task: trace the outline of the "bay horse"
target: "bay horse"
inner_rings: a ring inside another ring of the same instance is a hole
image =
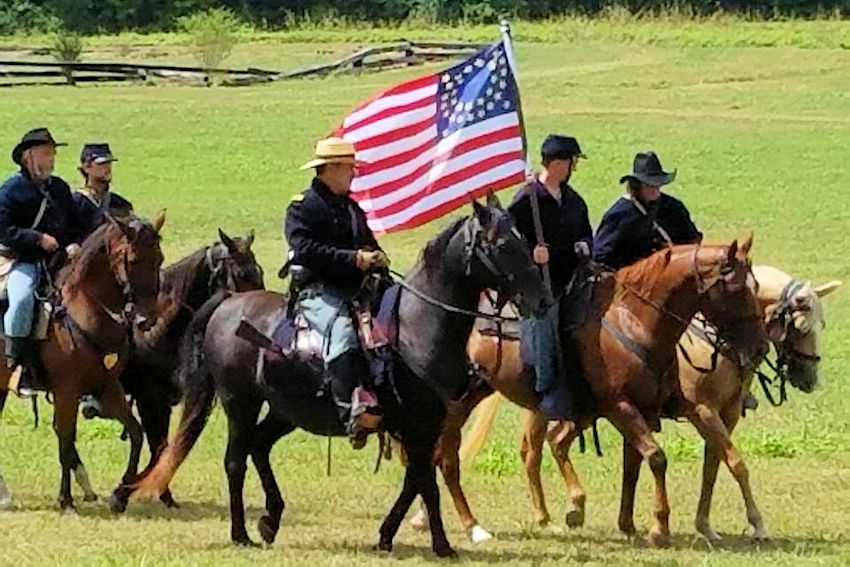
[[[491,287],[507,298],[513,298],[524,313],[542,312],[552,301],[509,214],[503,211],[494,195],[488,195],[487,207],[474,202],[472,215],[452,223],[425,247],[422,257],[408,273],[399,301],[399,324],[395,376],[376,389],[385,414],[384,423],[389,432],[401,440],[409,459],[401,493],[381,526],[377,550],[391,551],[395,534],[415,497],[421,494],[428,509],[433,551],[439,556],[455,556],[444,532],[432,456],[447,406],[452,404],[469,389],[471,380],[465,348],[473,323],[480,293]],[[346,434],[330,396],[316,397],[324,380],[320,365],[297,356],[286,357],[288,372],[276,380],[276,387],[257,384],[258,347],[235,337],[240,321],[247,321],[268,337],[285,314],[287,296],[269,292],[250,292],[229,297],[217,296],[199,310],[190,327],[181,361],[181,378],[184,383],[183,412],[179,428],[152,471],[132,487],[154,496],[161,495],[202,431],[217,393],[228,419],[228,440],[225,460],[230,496],[232,542],[239,544],[252,544],[245,527],[243,493],[247,456],[251,455],[266,494],[266,514],[257,522],[260,535],[268,544],[274,541],[285,505],[269,462],[269,452],[277,440],[299,427],[314,434],[340,436]],[[271,409],[259,424],[258,416],[264,401]]]
[[[154,319],[159,283],[159,272],[163,257],[160,247],[159,233],[166,219],[163,211],[150,223],[133,217],[119,220],[111,217],[85,240],[79,251],[60,272],[57,279],[58,299],[55,303],[56,311],[50,324],[47,339],[37,343],[37,358],[47,389],[54,399],[53,427],[58,439],[61,476],[58,504],[61,510],[74,513],[75,507],[70,484],[71,472],[79,461],[75,443],[79,399],[84,393],[95,392],[101,400],[106,415],[119,421],[126,428],[131,445],[127,469],[110,500],[111,505],[121,501],[121,488],[135,477],[142,444],[142,432],[128,405],[119,377],[129,361],[130,336],[134,329],[145,330]],[[11,370],[0,368],[0,411],[5,403]]]
[[[717,327],[723,340],[733,345],[750,360],[759,357],[767,347],[759,309],[751,284],[751,267],[748,255],[752,242],[749,236],[739,247],[736,240],[729,245],[685,245],[663,250],[618,271],[610,281],[596,286],[591,317],[574,334],[579,344],[582,363],[596,406],[586,423],[591,423],[596,417],[604,417],[620,431],[629,453],[646,460],[655,478],[655,522],[650,534],[653,543],[660,548],[669,544],[669,508],[665,481],[666,457],[651,433],[660,429],[660,416],[675,387],[677,344],[695,313],[700,310]],[[448,417],[435,455],[467,534],[476,542],[491,537],[473,515],[460,485],[460,430],[474,406],[495,390],[523,408],[536,409],[537,397],[520,358],[518,341],[507,342],[475,332],[470,337],[468,348],[471,360],[481,366],[489,382],[467,398],[467,403]],[[559,447],[564,439],[572,440],[579,430],[574,424],[564,422],[547,432]],[[529,453],[523,445],[523,457],[527,469],[539,466],[539,455]],[[565,478],[575,473],[570,469],[561,468]],[[541,436],[547,436],[545,421]],[[549,521],[542,514],[537,521]],[[535,500],[535,509],[542,509]]]
[[[743,458],[731,439],[731,435],[742,414],[744,396],[749,392],[754,373],[751,368],[742,367],[734,355],[724,348],[711,371],[714,351],[701,319],[696,319],[681,340],[678,356],[678,385],[674,394],[676,401],[668,406],[669,413],[664,417],[689,419],[705,441],[701,494],[695,518],[695,529],[710,541],[721,540],[709,522],[710,506],[719,463],[723,460],[740,487],[754,539],[763,540],[769,537],[749,484],[749,472]],[[779,359],[777,371],[781,382],[788,381],[802,392],[811,392],[819,381],[820,343],[825,321],[821,298],[836,290],[842,284],[834,281],[815,287],[771,266],[755,265],[752,270],[757,284],[757,299],[764,312],[764,325]],[[546,421],[537,412],[525,410],[523,414],[521,453],[529,481],[536,520],[545,525],[549,520],[540,474],[543,445],[547,429]],[[576,435],[571,434],[559,443],[550,442],[553,455],[566,483],[570,499],[570,508],[566,518],[569,527],[578,527],[584,524],[586,494],[569,458],[569,448]],[[483,443],[500,399],[498,394],[481,403],[471,432],[460,451],[463,461],[471,460]],[[620,524],[629,532],[634,525],[632,519],[635,484],[639,471],[624,468],[624,506],[621,510]]]
[[[158,318],[150,330],[134,332],[129,361],[119,379],[125,391],[135,403],[151,455],[148,468],[154,465],[159,451],[166,445],[172,406],[180,401],[180,388],[172,378],[179,362],[179,346],[194,313],[218,291],[227,290],[238,292],[264,288],[263,273],[251,249],[255,236],[252,229],[243,237],[231,237],[219,228],[219,241],[203,247],[163,269],[158,302]],[[73,468],[76,479],[89,501],[98,499],[89,481],[84,465],[80,460]],[[169,489],[162,494],[161,501],[169,507],[177,507]]]

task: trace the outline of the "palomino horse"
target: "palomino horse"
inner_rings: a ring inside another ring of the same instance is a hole
[[[664,250],[618,271],[612,279],[613,291],[606,293],[598,284],[593,303],[594,316],[576,332],[584,369],[596,403],[596,415],[608,419],[623,435],[628,447],[647,460],[655,478],[655,523],[651,531],[652,540],[659,547],[669,543],[669,509],[665,483],[666,459],[651,430],[657,430],[662,408],[675,387],[676,345],[695,313],[700,310],[718,328],[723,339],[754,360],[767,348],[761,316],[751,285],[749,251],[752,241],[749,237],[739,248],[737,241],[727,246],[690,245]],[[535,409],[537,401],[529,379],[523,372],[518,342],[500,342],[474,333],[469,342],[469,356],[485,370],[491,387],[522,407]],[[460,442],[460,428],[474,405],[488,394],[486,387],[468,398],[468,403],[447,419],[436,457],[468,535],[475,540],[487,539],[488,535],[478,524],[460,487],[458,449]],[[559,438],[571,435],[571,424],[562,424],[561,431],[553,430],[553,436]],[[625,335],[644,352],[637,354],[618,335]],[[526,466],[538,466],[539,462],[526,461]]]
[[[148,331],[134,333],[130,361],[119,379],[126,393],[135,401],[151,454],[150,467],[155,463],[159,450],[166,445],[172,406],[180,400],[179,386],[171,378],[178,365],[180,343],[195,311],[220,290],[243,291],[263,289],[263,270],[257,263],[251,248],[255,233],[251,231],[244,237],[231,238],[219,228],[220,241],[200,249],[162,270],[158,317],[155,325]],[[88,480],[84,465],[80,462],[73,468],[75,476],[89,501],[97,498]],[[160,499],[169,507],[177,506],[170,491],[165,491]]]
[[[474,203],[474,216],[455,222],[427,245],[422,257],[405,278],[405,291],[400,294],[398,356],[393,378],[376,388],[385,415],[384,424],[390,433],[401,439],[409,460],[402,491],[382,525],[377,549],[391,551],[395,534],[415,497],[420,494],[427,505],[434,553],[441,556],[455,555],[444,533],[432,455],[447,407],[471,387],[465,346],[474,322],[474,311],[480,294],[487,288],[495,288],[506,298],[514,298],[523,312],[540,311],[552,302],[512,221],[491,194],[487,207]],[[269,462],[269,452],[277,440],[298,427],[319,435],[345,435],[331,396],[316,397],[324,380],[321,363],[306,360],[299,354],[285,358],[271,382],[257,380],[258,348],[253,343],[234,338],[241,320],[246,320],[263,333],[270,336],[285,313],[287,296],[269,292],[251,292],[213,299],[200,310],[191,324],[180,368],[184,385],[183,412],[179,429],[154,468],[137,486],[144,493],[161,495],[201,432],[217,393],[227,415],[229,435],[225,461],[230,493],[232,541],[241,544],[251,544],[244,521],[243,487],[247,456],[251,454],[266,494],[266,513],[258,522],[259,533],[267,543],[274,541],[285,505]],[[269,414],[258,424],[258,416],[264,401],[269,403]]]
[[[45,382],[54,399],[54,427],[59,443],[59,455],[62,471],[58,504],[62,510],[75,511],[70,482],[71,472],[80,461],[75,444],[79,396],[89,392],[98,393],[107,416],[122,422],[128,433],[131,446],[128,464],[121,486],[131,481],[137,468],[142,442],[141,427],[132,415],[118,378],[129,360],[130,338],[134,325],[144,328],[153,320],[159,286],[159,271],[163,258],[159,243],[159,232],[165,220],[163,212],[151,224],[138,219],[116,220],[111,218],[86,239],[81,249],[62,270],[57,281],[59,292],[58,311],[51,322],[48,339],[39,343],[38,355]],[[5,401],[11,370],[0,369],[1,407]],[[109,501],[112,506],[119,504],[123,497],[119,486]]]
[[[718,356],[714,369],[706,372],[699,369],[711,369],[714,349],[706,339],[702,321],[695,319],[694,325],[679,342],[686,354],[679,352],[679,385],[675,395],[679,402],[668,406],[673,411],[665,417],[684,417],[691,421],[705,440],[702,489],[695,521],[696,529],[712,542],[720,539],[709,523],[710,506],[719,463],[722,458],[740,486],[754,538],[763,539],[769,537],[750,489],[748,469],[730,437],[742,413],[742,401],[749,389],[754,374],[739,365],[734,356]],[[783,383],[786,379],[803,392],[811,392],[818,381],[819,343],[825,324],[821,298],[839,287],[841,283],[833,281],[815,288],[771,266],[753,266],[753,273],[758,285],[757,298],[765,314],[766,329],[779,357],[779,378]],[[547,523],[550,517],[545,502],[540,475],[540,466],[547,423],[536,412],[525,410],[521,454],[526,467],[537,522]],[[559,443],[550,438],[552,451],[568,489],[571,505],[566,521],[571,528],[584,523],[586,495],[569,459],[569,446],[576,435],[572,434]],[[500,399],[498,393],[480,404],[471,435],[460,450],[464,460],[471,459],[483,443]],[[634,527],[632,516],[635,483],[639,473],[631,460],[633,468],[624,471],[624,503],[621,509],[620,523],[625,532],[632,532]]]

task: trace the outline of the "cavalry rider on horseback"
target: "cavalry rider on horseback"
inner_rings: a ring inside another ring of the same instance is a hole
[[[67,144],[57,143],[46,128],[37,128],[26,133],[13,150],[12,158],[21,170],[5,181],[0,190],[0,255],[11,264],[7,282],[8,307],[4,316],[5,352],[9,367],[15,369],[9,383],[11,388],[17,383],[17,393],[22,396],[30,396],[43,387],[38,372],[33,372],[34,362],[30,335],[36,306],[35,295],[39,281],[39,266],[61,249],[78,245],[83,239],[81,220],[67,183],[53,175],[56,148]]]
[[[369,272],[388,268],[389,260],[378,244],[368,224],[365,213],[349,195],[357,165],[354,145],[340,138],[332,137],[316,143],[315,158],[304,165],[300,169],[315,169],[315,175],[308,190],[294,196],[287,210],[284,231],[289,247],[289,265],[306,268],[306,274],[299,276],[301,288],[298,299],[301,311],[310,326],[325,338],[322,353],[326,371],[330,378],[331,392],[354,448],[362,448],[368,433],[377,429],[382,413],[373,394],[365,388],[369,380],[369,370],[351,314],[351,303]]]
[[[533,257],[536,264],[549,267],[552,291],[556,300],[543,317],[533,319],[524,326],[524,336],[529,330],[534,353],[536,380],[535,391],[542,395],[538,408],[548,419],[574,421],[580,417],[574,395],[582,378],[581,361],[571,336],[560,327],[560,316],[564,292],[581,263],[589,259],[593,234],[585,201],[568,183],[580,157],[585,159],[576,138],[558,135],[548,135],[541,148],[542,171],[535,179],[521,188],[508,209],[525,241],[533,244]]]
[[[73,194],[73,199],[79,208],[84,220],[84,229],[87,237],[105,221],[105,213],[117,217],[125,217],[133,214],[133,206],[128,200],[110,190],[110,184],[112,180],[112,163],[118,160],[113,156],[107,143],[86,143],[83,148],[81,153],[79,170],[84,179],[84,186]]]
[[[666,246],[699,243],[702,239],[702,234],[695,226],[685,205],[679,200],[663,192],[661,187],[673,182],[677,171],[670,173],[664,171],[656,154],[650,151],[635,155],[632,172],[621,177],[620,183],[627,183],[627,193],[618,199],[605,214],[598,228],[593,244],[593,255],[595,261],[613,269],[618,269],[648,256]]]
[[[594,260],[615,270],[646,257],[666,246],[700,243],[703,236],[694,224],[686,207],[681,201],[663,192],[660,188],[675,181],[676,170],[669,173],[664,171],[657,155],[651,151],[635,154],[632,172],[621,177],[620,183],[627,183],[627,193],[618,199],[604,215],[593,243]],[[744,400],[745,409],[755,409],[759,403],[749,392]]]

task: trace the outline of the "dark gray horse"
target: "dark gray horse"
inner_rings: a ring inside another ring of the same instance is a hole
[[[481,293],[488,287],[515,301],[522,313],[539,312],[552,302],[526,247],[509,217],[491,194],[486,207],[474,203],[474,214],[451,225],[427,245],[421,258],[404,280],[414,291],[403,291],[400,300],[399,343],[395,378],[376,392],[386,412],[384,423],[391,434],[401,439],[409,461],[401,493],[381,527],[377,549],[390,550],[400,523],[416,495],[421,495],[428,509],[433,551],[442,557],[455,555],[443,530],[433,455],[447,405],[464,394],[471,384],[465,348],[475,318],[451,309],[475,310]],[[258,384],[255,375],[258,359],[258,347],[234,336],[242,319],[269,336],[286,311],[287,297],[272,292],[250,292],[227,297],[226,293],[212,299],[196,315],[186,336],[181,362],[181,378],[184,382],[184,407],[179,430],[154,468],[127,491],[138,489],[148,495],[161,495],[202,431],[217,393],[228,418],[228,444],[224,463],[229,483],[232,541],[241,544],[252,544],[245,529],[243,491],[247,457],[252,456],[266,495],[266,513],[257,523],[263,540],[271,544],[279,528],[284,503],[269,462],[269,452],[278,439],[298,428],[322,435],[345,435],[330,397],[315,397],[324,379],[316,365],[299,357],[289,357],[286,375],[272,386]],[[269,402],[270,413],[258,424],[258,418],[263,401]]]

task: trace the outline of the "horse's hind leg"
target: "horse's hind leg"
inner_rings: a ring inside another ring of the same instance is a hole
[[[294,430],[294,426],[290,423],[277,418],[273,414],[269,414],[256,428],[254,446],[252,450],[252,458],[266,496],[266,514],[258,520],[258,530],[265,543],[272,544],[279,530],[281,517],[285,507],[285,503],[282,496],[269,460],[270,452],[275,443],[282,437]]]
[[[545,496],[542,485],[541,470],[543,447],[546,437],[547,422],[535,412],[525,409],[523,420],[523,431],[521,439],[520,455],[524,465],[529,484],[536,523],[541,526],[547,525],[551,518],[548,512],[545,500]]]
[[[402,490],[393,506],[388,514],[385,518],[379,530],[379,541],[374,548],[381,551],[392,551],[393,541],[403,519],[418,493],[418,485],[410,462],[408,462],[405,473]]]
[[[634,447],[624,438],[623,441],[623,454],[622,456],[623,464],[620,507],[618,519],[618,525],[621,532],[628,536],[634,536],[637,532],[634,521],[634,507],[636,492],[636,488],[639,477],[642,458],[640,452]]]
[[[228,484],[230,499],[231,523],[231,539],[233,543],[240,545],[255,545],[248,535],[245,524],[245,510],[243,496],[244,483],[247,466],[247,459],[254,445],[257,428],[256,423],[260,412],[261,402],[257,400],[241,398],[235,395],[221,401],[228,418],[228,440],[224,463]]]
[[[723,411],[723,419],[710,408],[704,405],[697,405],[690,419],[706,441],[702,488],[695,522],[697,530],[709,539],[720,540],[719,535],[711,528],[709,519],[711,502],[720,459],[724,461],[740,487],[747,511],[747,519],[754,529],[753,537],[758,540],[769,540],[769,535],[763,523],[762,517],[754,498],[749,481],[749,472],[743,458],[731,440],[730,435],[740,416],[740,404],[736,403]]]
[[[548,433],[550,448],[560,470],[570,498],[570,509],[566,514],[565,520],[568,527],[573,528],[584,526],[586,494],[570,460],[569,451],[572,443],[578,435],[580,426],[563,421],[558,427]],[[563,428],[571,428],[565,436],[560,433]]]

